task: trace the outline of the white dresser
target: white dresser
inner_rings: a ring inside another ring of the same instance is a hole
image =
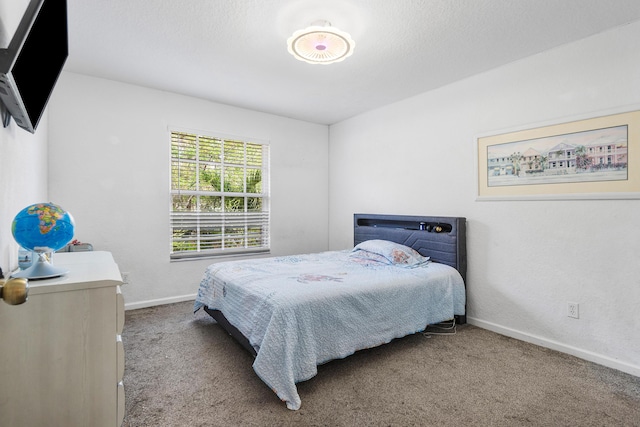
[[[67,268],[70,272],[59,278],[29,281],[28,301],[22,305],[12,306],[0,302],[0,426],[18,426],[117,427],[121,425],[124,415],[124,350],[121,338],[124,321],[124,302],[120,289],[122,282],[118,267],[110,252],[86,252],[56,253],[53,257],[54,266]]]

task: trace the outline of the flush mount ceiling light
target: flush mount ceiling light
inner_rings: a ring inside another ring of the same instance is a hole
[[[288,50],[296,59],[312,64],[328,64],[339,62],[352,55],[355,43],[349,34],[331,26],[330,22],[324,21],[316,21],[310,27],[294,32],[292,36],[287,40]]]

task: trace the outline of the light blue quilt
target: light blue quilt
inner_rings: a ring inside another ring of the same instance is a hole
[[[454,268],[433,262],[426,262],[414,268],[406,268],[356,257],[349,251],[332,251],[323,253],[215,263],[208,267],[200,284],[194,310],[204,306],[221,311],[232,325],[247,337],[257,353],[253,366],[256,373],[286,404],[289,409],[298,410],[302,404],[295,383],[310,379],[317,374],[317,365],[331,360],[345,357],[359,350],[377,346],[425,329],[428,324],[434,324],[465,313],[465,291],[462,277]]]

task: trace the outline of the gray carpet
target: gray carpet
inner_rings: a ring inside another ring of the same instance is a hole
[[[297,385],[303,404],[299,411],[290,411],[252,370],[252,356],[230,337],[203,310],[193,315],[191,301],[137,310],[127,311],[123,337],[126,360],[125,376],[126,412],[123,426],[503,426],[640,426],[640,378],[629,375],[564,354],[509,338],[469,325],[459,326],[455,335],[428,337],[418,334],[396,340],[384,346],[359,352],[345,359],[333,361],[319,367],[317,377]]]

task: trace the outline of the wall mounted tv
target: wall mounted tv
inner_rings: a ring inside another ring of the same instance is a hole
[[[67,0],[30,0],[25,13],[14,35],[6,49],[0,49],[0,99],[4,105],[3,112],[3,126],[8,127],[12,116],[19,127],[34,133],[68,56]]]

